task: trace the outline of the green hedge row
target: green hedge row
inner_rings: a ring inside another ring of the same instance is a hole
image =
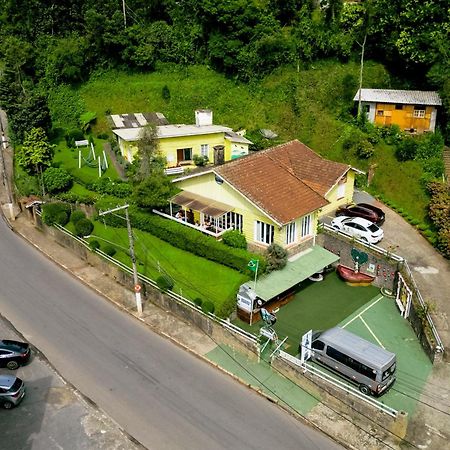
[[[148,232],[178,248],[185,250],[196,255],[224,265],[232,268],[241,272],[248,272],[247,266],[250,259],[259,259],[259,273],[265,273],[267,264],[266,259],[261,255],[256,255],[245,250],[229,247],[209,236],[207,236],[196,230],[153,214],[145,213],[139,210],[134,207],[130,207],[129,214],[132,227]],[[102,217],[108,225],[123,228],[124,226],[123,220],[111,214]]]

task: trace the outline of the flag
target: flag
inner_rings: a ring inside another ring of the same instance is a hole
[[[249,262],[247,267],[251,270],[251,271],[256,272],[256,269],[257,271],[259,261],[255,259],[251,259]]]

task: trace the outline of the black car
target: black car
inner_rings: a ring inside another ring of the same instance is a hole
[[[29,344],[13,340],[0,340],[0,367],[5,367],[11,370],[15,370],[20,366],[25,364],[30,359],[31,352]]]
[[[383,224],[385,219],[385,214],[381,209],[374,206],[370,204],[364,203],[357,203],[359,204],[340,207],[336,212],[336,216],[360,217],[370,221],[379,225]]]

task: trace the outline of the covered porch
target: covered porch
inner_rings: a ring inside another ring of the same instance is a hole
[[[237,229],[242,232],[242,215],[235,213],[233,206],[189,192],[183,191],[170,199],[168,208],[165,212],[154,210],[153,212],[169,219],[176,221],[216,238],[220,238],[222,234],[229,230]]]

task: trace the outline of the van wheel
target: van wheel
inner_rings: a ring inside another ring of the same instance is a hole
[[[371,394],[371,390],[370,390],[369,386],[362,384],[358,386],[360,387],[359,388],[360,392],[366,395],[370,395]]]
[[[6,401],[3,404],[3,408],[6,409],[10,409],[14,406],[12,402]]]

